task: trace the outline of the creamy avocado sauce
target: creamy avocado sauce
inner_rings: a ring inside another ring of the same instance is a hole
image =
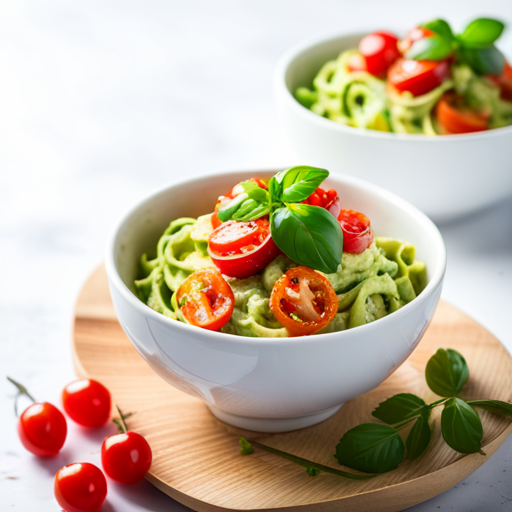
[[[426,287],[427,277],[425,264],[415,260],[415,248],[410,244],[391,238],[377,237],[370,247],[360,254],[343,253],[337,272],[326,275],[338,297],[338,312],[332,321],[317,333],[326,333],[340,331],[375,321],[395,311],[415,298]],[[186,322],[176,302],[176,291],[184,280],[195,271],[214,266],[207,252],[208,237],[212,231],[211,215],[205,215],[197,219],[182,218],[172,222],[158,241],[155,258],[149,259],[146,253],[141,256],[139,271],[140,275],[134,284],[136,293],[143,302],[156,311],[175,320]],[[221,330],[226,333],[252,337],[286,337],[290,334],[275,318],[269,307],[269,297],[275,283],[283,273],[297,265],[287,257],[280,255],[261,272],[246,279],[226,278],[235,296],[235,306],[230,320]]]

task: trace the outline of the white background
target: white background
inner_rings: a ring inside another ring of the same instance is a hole
[[[114,220],[138,198],[177,178],[227,169],[286,167],[297,163],[279,131],[272,99],[271,77],[275,64],[284,51],[301,40],[327,33],[408,27],[427,19],[443,15],[458,28],[478,15],[497,16],[512,23],[511,0],[413,2],[384,0],[334,1],[321,0],[181,1],[130,1],[92,0],[0,1],[0,177],[0,511],[58,511],[53,495],[53,475],[63,464],[83,459],[99,464],[99,442],[112,430],[81,432],[72,424],[65,449],[56,458],[41,461],[23,450],[17,438],[12,407],[13,389],[5,379],[6,373],[24,382],[38,399],[58,403],[61,388],[74,377],[69,351],[74,301],[87,275],[101,262],[104,243]],[[474,317],[496,335],[512,353],[510,294],[512,289],[512,199],[484,211],[440,227],[447,244],[449,259],[443,298]],[[456,487],[410,511],[512,511],[512,438],[484,466]],[[184,508],[145,482],[129,488],[110,484],[108,500],[102,510],[107,512],[180,510]],[[512,57],[512,28],[502,41],[501,47]]]

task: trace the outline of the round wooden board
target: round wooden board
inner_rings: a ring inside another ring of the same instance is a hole
[[[438,347],[454,348],[464,355],[472,372],[465,390],[466,396],[472,398],[490,398],[510,401],[512,397],[512,359],[504,347],[484,328],[448,304],[441,302],[432,323],[418,347],[406,362],[379,387],[347,403],[331,418],[318,425],[288,433],[272,435],[243,432],[217,421],[200,400],[171,387],[153,372],[133,347],[119,325],[110,298],[105,272],[102,265],[93,273],[82,290],[76,306],[74,330],[74,354],[77,374],[97,378],[110,389],[115,401],[122,410],[136,412],[128,422],[130,428],[146,436],[152,448],[154,457],[148,480],[171,497],[197,511],[251,510],[312,511],[398,511],[431,498],[455,485],[484,463],[504,441],[512,429],[510,421],[479,410],[484,429],[483,448],[486,455],[475,454],[464,456],[451,450],[441,438],[438,411],[434,412],[433,438],[430,447],[420,458],[412,462],[406,461],[396,470],[365,482],[354,482],[324,473],[312,479],[299,466],[261,450],[250,456],[239,456],[238,437],[241,433],[272,446],[333,467],[339,467],[333,457],[335,446],[346,430],[360,423],[374,421],[370,413],[381,400],[400,392],[413,392],[430,402],[436,399],[424,382],[424,366]]]

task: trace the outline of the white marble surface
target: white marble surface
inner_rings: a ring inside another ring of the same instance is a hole
[[[5,379],[6,373],[24,382],[39,399],[58,403],[59,390],[74,376],[69,351],[74,300],[88,273],[101,261],[104,243],[113,220],[140,196],[176,178],[220,169],[251,168],[279,168],[295,162],[279,131],[272,102],[271,75],[278,57],[291,45],[307,37],[328,33],[413,25],[416,21],[442,15],[459,26],[477,15],[486,14],[512,20],[511,0],[410,2],[406,1],[288,1],[121,1],[91,0],[87,2],[3,0],[0,4],[0,128],[1,132],[0,217],[0,510],[58,510],[53,494],[53,475],[63,464],[81,459],[99,464],[99,445],[109,429],[86,434],[70,423],[69,442],[57,458],[40,461],[23,450],[17,438],[12,407],[13,390]],[[443,298],[468,313],[494,333],[512,351],[509,298],[512,281],[512,199],[465,219],[440,226],[448,247],[449,261]],[[454,489],[409,510],[419,512],[443,510],[464,511],[512,511],[512,439],[508,440],[486,464]],[[104,512],[158,511],[186,509],[144,482],[131,488],[111,484]],[[502,43],[512,56],[512,29]]]

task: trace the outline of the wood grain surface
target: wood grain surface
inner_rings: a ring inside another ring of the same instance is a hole
[[[441,302],[431,325],[416,350],[398,370],[377,388],[347,403],[332,417],[318,425],[289,433],[270,435],[245,432],[226,425],[215,419],[200,400],[173,388],[154,373],[133,347],[119,325],[110,298],[105,272],[102,265],[91,276],[83,288],[76,305],[73,345],[76,371],[79,375],[97,378],[111,390],[114,400],[122,410],[136,412],[128,421],[129,428],[145,435],[153,450],[153,464],[146,479],[178,501],[197,511],[255,510],[290,511],[398,511],[428,499],[452,487],[486,462],[512,430],[511,422],[479,409],[484,429],[483,448],[486,455],[475,454],[464,456],[451,450],[441,438],[438,410],[434,411],[433,439],[428,449],[417,461],[404,461],[398,469],[365,482],[352,482],[324,473],[312,479],[301,467],[261,450],[250,456],[239,456],[238,437],[241,433],[272,446],[327,465],[340,468],[333,457],[334,448],[345,431],[360,423],[376,421],[370,414],[379,402],[399,392],[414,392],[429,402],[437,398],[426,386],[423,373],[427,360],[440,347],[453,348],[464,354],[471,372],[464,394],[469,398],[512,400],[512,359],[504,347],[484,328],[448,304]]]

